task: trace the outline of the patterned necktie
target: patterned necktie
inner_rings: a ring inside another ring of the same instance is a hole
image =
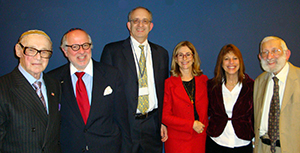
[[[139,45],[140,50],[141,48],[141,53],[139,63],[139,88],[143,88],[148,87],[147,78],[146,60],[144,53],[144,45]],[[148,95],[141,95],[143,96],[139,96],[138,101],[138,109],[143,115],[148,110],[149,106],[149,100]]]
[[[46,103],[43,95],[41,91],[41,82],[39,81],[35,81],[33,84],[33,85],[35,88],[35,90],[43,105],[46,111],[47,111],[46,107]]]
[[[279,140],[279,120],[280,112],[279,95],[279,90],[278,79],[277,77],[273,77],[274,83],[273,95],[270,107],[269,117],[268,126],[268,134],[271,141],[271,152],[273,153],[276,151],[275,146],[276,148],[276,142],[278,138]]]
[[[82,79],[82,76],[86,73],[84,72],[76,72],[75,75],[76,75],[78,79],[76,83],[76,97],[77,103],[79,107],[81,114],[85,124],[86,124],[89,115],[90,107],[89,101],[88,97],[86,87]]]

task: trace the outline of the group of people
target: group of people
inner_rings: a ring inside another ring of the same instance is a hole
[[[281,38],[274,36],[269,36],[263,39],[260,44],[259,58],[264,72],[254,81],[245,72],[245,67],[240,50],[233,43],[223,46],[218,56],[214,72],[214,77],[210,80],[200,69],[200,59],[194,45],[188,41],[183,41],[177,44],[173,52],[169,78],[169,59],[168,52],[162,47],[147,40],[148,36],[153,27],[152,14],[147,8],[138,7],[129,12],[127,26],[130,36],[124,40],[107,44],[104,48],[99,63],[92,58],[93,43],[89,34],[81,28],[72,28],[64,34],[61,41],[61,50],[69,62],[66,64],[47,73],[43,73],[53,52],[51,40],[47,34],[40,30],[29,30],[21,34],[15,46],[15,54],[19,59],[19,65],[10,73],[0,77],[0,152],[29,153],[41,152],[48,153],[74,153],[78,152],[105,153],[157,153],[162,152],[164,142],[165,153],[217,153],[254,152],[258,153],[279,152],[299,152],[300,132],[297,120],[300,116],[300,69],[288,62],[291,52]],[[255,134],[254,149],[252,141]]]

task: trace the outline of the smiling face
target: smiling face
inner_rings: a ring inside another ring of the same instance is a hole
[[[177,55],[176,62],[179,66],[179,69],[181,72],[189,70],[188,71],[192,72],[192,66],[194,62],[193,54],[191,50],[186,46],[184,46],[180,47],[177,51]]]
[[[232,52],[231,51],[229,52],[228,53],[224,55],[222,63],[222,67],[225,72],[225,75],[238,75],[238,73],[240,66],[239,60],[237,56]]]
[[[16,56],[20,58],[19,59],[20,64],[24,69],[26,71],[35,78],[38,79],[40,78],[40,74],[44,71],[48,64],[49,59],[41,57],[40,53],[38,53],[34,56],[28,56],[24,54],[23,49],[20,45],[20,44],[16,44],[15,46]],[[23,37],[20,41],[20,43],[25,47],[31,47],[35,48],[39,50],[51,50],[51,43],[48,38],[42,35],[38,34],[30,34],[28,35]]]
[[[283,68],[290,56],[290,52],[289,50],[285,51],[283,51],[280,40],[272,39],[271,40],[264,42],[261,46],[261,51],[266,52],[268,52],[269,53],[265,56],[263,58],[261,54],[259,54],[259,57],[261,61],[261,65],[264,70],[268,72],[276,74],[279,73],[282,68]],[[278,49],[282,52],[272,53],[274,54],[270,53],[274,50],[278,50]]]
[[[76,51],[73,51],[71,47],[66,47],[68,48],[62,47],[62,49],[65,55],[74,66],[79,70],[84,70],[88,64],[91,58],[91,46],[89,49],[85,50],[80,46],[80,49]],[[91,43],[89,40],[87,33],[81,30],[75,30],[68,33],[67,34],[66,39],[67,43],[65,44],[70,45],[79,44],[79,45],[86,43]]]
[[[131,13],[130,20],[131,21],[127,22],[127,27],[130,32],[130,35],[140,43],[143,43],[147,38],[149,33],[152,29],[153,27],[153,23],[151,22],[147,23],[149,24],[145,24],[141,21],[146,20],[151,21],[151,17],[149,12],[146,10],[142,8],[138,8]],[[140,20],[140,22],[135,24],[134,25],[133,20]]]

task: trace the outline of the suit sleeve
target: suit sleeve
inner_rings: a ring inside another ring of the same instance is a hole
[[[162,123],[166,125],[169,128],[184,132],[191,133],[193,132],[193,126],[194,120],[191,120],[175,116],[173,113],[172,109],[174,109],[173,106],[176,105],[176,101],[174,100],[173,100],[171,92],[171,85],[170,79],[167,79],[165,82],[165,90],[164,97],[163,110]]]
[[[116,84],[116,91],[117,89],[114,99],[114,108],[115,112],[114,113],[114,117],[117,123],[121,130],[122,136],[122,153],[131,153],[132,149],[132,143],[130,133],[130,127],[129,127],[127,103],[125,95],[124,86],[120,75],[118,72],[116,79],[117,77]]]

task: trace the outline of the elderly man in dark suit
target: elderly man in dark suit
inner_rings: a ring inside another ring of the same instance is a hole
[[[51,78],[46,74],[43,73],[52,54],[52,43],[48,35],[44,32],[40,30],[30,30],[23,33],[15,46],[15,53],[19,60],[19,65],[10,73],[0,77],[0,152],[21,153],[55,153],[60,153],[61,151],[59,141],[60,113],[59,115],[60,89],[59,82]]]
[[[153,29],[152,17],[152,13],[147,9],[143,7],[137,7],[128,14],[128,18],[127,27],[131,36],[125,40],[108,44],[104,48],[101,58],[101,62],[117,67],[121,72],[125,85],[126,98],[128,102],[128,120],[129,118],[131,136],[133,143],[133,153],[154,153],[162,152],[162,141],[167,141],[167,131],[165,126],[161,124],[164,89],[164,82],[168,75],[168,65],[169,61],[168,52],[162,47],[152,43],[147,40],[148,34]]]
[[[61,44],[61,49],[70,62],[48,73],[61,82],[62,91],[61,114],[62,117],[61,122],[61,141],[62,151],[65,153],[77,153],[81,152],[102,153],[120,153],[118,152],[130,153],[132,147],[129,128],[127,108],[127,104],[121,77],[121,75],[117,69],[105,64],[101,64],[92,60],[92,42],[91,38],[84,30],[76,28],[70,30],[63,36]]]

